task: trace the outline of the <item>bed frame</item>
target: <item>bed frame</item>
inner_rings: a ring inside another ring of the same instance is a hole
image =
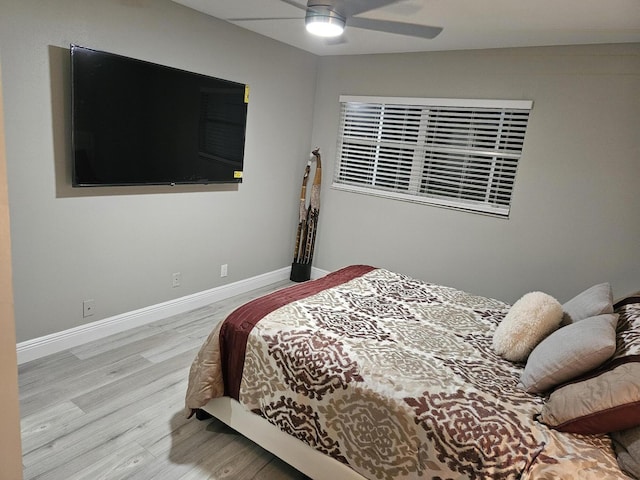
[[[327,455],[320,452],[298,439],[285,433],[265,419],[247,410],[237,401],[229,397],[211,399],[202,409],[207,413],[211,415],[314,480],[366,480],[365,478],[344,464]],[[202,415],[198,413],[198,418],[202,420]]]

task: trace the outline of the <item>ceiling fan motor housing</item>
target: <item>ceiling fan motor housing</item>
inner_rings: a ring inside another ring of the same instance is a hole
[[[322,36],[338,36],[343,32],[345,25],[345,18],[337,12],[329,5],[310,5],[306,12],[305,21],[306,27],[308,31],[314,34]]]

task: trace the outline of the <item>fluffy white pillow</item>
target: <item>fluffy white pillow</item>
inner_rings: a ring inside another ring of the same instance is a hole
[[[524,362],[535,347],[547,336],[558,328],[563,317],[563,309],[561,304],[554,298],[542,292],[532,292],[526,294],[514,304],[494,332],[493,341],[493,347],[497,354],[508,360],[516,362]]]

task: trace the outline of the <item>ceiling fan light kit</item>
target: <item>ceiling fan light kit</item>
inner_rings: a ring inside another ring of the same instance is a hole
[[[337,37],[343,33],[345,26],[345,18],[327,6],[315,6],[311,9],[307,10],[305,18],[305,23],[307,31],[312,34],[323,37]]]

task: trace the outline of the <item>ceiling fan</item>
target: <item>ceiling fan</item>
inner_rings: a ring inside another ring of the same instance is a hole
[[[385,20],[368,19],[356,16],[366,12],[402,1],[403,0],[308,0],[306,7],[293,0],[279,0],[285,3],[305,11],[305,19],[306,29],[312,34],[324,37],[338,37],[343,33],[345,26],[389,33],[429,39],[435,38],[442,31],[442,27],[429,26],[417,24]],[[291,20],[290,16],[275,18],[230,18],[229,21],[283,20]]]

